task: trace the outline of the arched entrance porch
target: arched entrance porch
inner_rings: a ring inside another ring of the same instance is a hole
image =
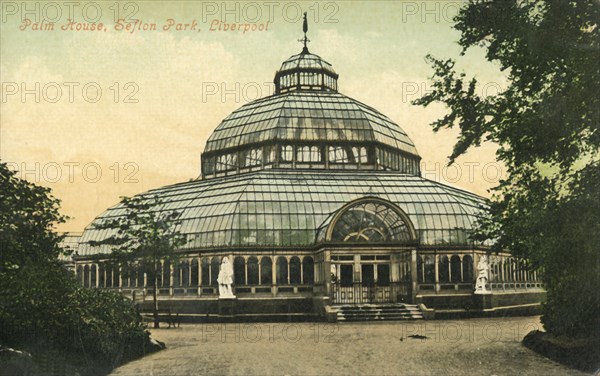
[[[416,249],[417,239],[415,230],[407,215],[399,208],[388,201],[375,197],[366,197],[349,203],[331,215],[319,229],[318,240],[324,244],[323,254],[326,267],[324,271],[329,296],[334,304],[359,304],[413,302],[414,280],[412,270],[416,269]]]

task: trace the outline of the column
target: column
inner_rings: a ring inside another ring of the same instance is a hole
[[[276,273],[277,269],[277,258],[278,257],[274,256],[271,261],[272,261],[271,266],[272,264],[271,270],[272,268],[272,295],[275,296],[277,295],[277,277]]]
[[[322,254],[322,261],[321,263],[322,267],[321,274],[322,282],[325,286],[325,295],[330,296],[332,292],[331,281],[331,254],[329,250],[325,250]]]
[[[434,267],[435,279],[434,277],[435,285],[435,292],[438,293],[439,293],[440,289],[439,276],[439,256],[436,251],[436,253],[434,256]]]
[[[198,280],[197,293],[199,297],[202,293],[202,257],[198,256],[197,258],[198,264]]]
[[[417,251],[418,250],[415,249],[411,250],[411,260],[410,258],[411,266],[411,277],[412,281],[411,296],[411,301],[408,303],[413,303],[415,299],[418,289],[417,275],[420,271],[417,270]]]
[[[261,264],[262,258],[260,255],[258,258],[257,256],[258,268],[258,284],[261,285],[262,285],[262,269]]]

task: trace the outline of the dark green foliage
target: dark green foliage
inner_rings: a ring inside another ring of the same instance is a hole
[[[543,318],[546,329],[555,333],[576,336],[600,335],[600,237],[600,154],[600,2],[593,0],[571,1],[559,0],[518,1],[514,0],[476,0],[465,5],[455,19],[455,28],[461,32],[460,44],[464,51],[475,46],[485,48],[488,60],[497,64],[506,74],[509,84],[505,90],[497,95],[482,97],[475,93],[476,79],[467,79],[466,74],[454,72],[454,61],[429,58],[434,68],[434,90],[414,103],[426,106],[435,102],[443,102],[449,109],[449,114],[432,124],[435,130],[459,126],[461,134],[450,158],[451,163],[468,149],[485,141],[492,141],[498,145],[497,159],[505,164],[509,176],[494,188],[490,217],[482,219],[476,239],[495,239],[495,250],[508,250],[517,256],[529,258],[532,268],[543,268],[548,295]]]
[[[30,351],[37,371],[43,373],[50,362],[69,363],[73,369],[85,373],[105,373],[121,362],[143,355],[149,348],[149,336],[143,326],[141,318],[131,302],[118,294],[81,288],[73,276],[58,259],[60,237],[53,232],[53,226],[64,219],[58,212],[59,201],[50,197],[48,189],[39,187],[17,178],[4,164],[0,163],[0,236],[2,255],[0,266],[0,345]]]

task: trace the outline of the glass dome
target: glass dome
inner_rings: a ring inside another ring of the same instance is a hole
[[[275,77],[276,91],[274,95],[251,102],[238,109],[225,118],[208,139],[202,158],[202,178],[206,179],[266,169],[375,170],[395,171],[415,175],[420,175],[419,166],[420,157],[413,142],[399,126],[386,116],[369,106],[337,92],[337,74],[329,63],[306,49],[284,61]]]

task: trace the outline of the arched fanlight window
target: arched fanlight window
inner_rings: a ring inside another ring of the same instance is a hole
[[[407,242],[415,239],[415,232],[407,216],[399,209],[389,202],[380,199],[372,198],[369,198],[356,201],[348,205],[326,220],[319,230],[321,232],[327,229],[326,240],[341,242]]]

